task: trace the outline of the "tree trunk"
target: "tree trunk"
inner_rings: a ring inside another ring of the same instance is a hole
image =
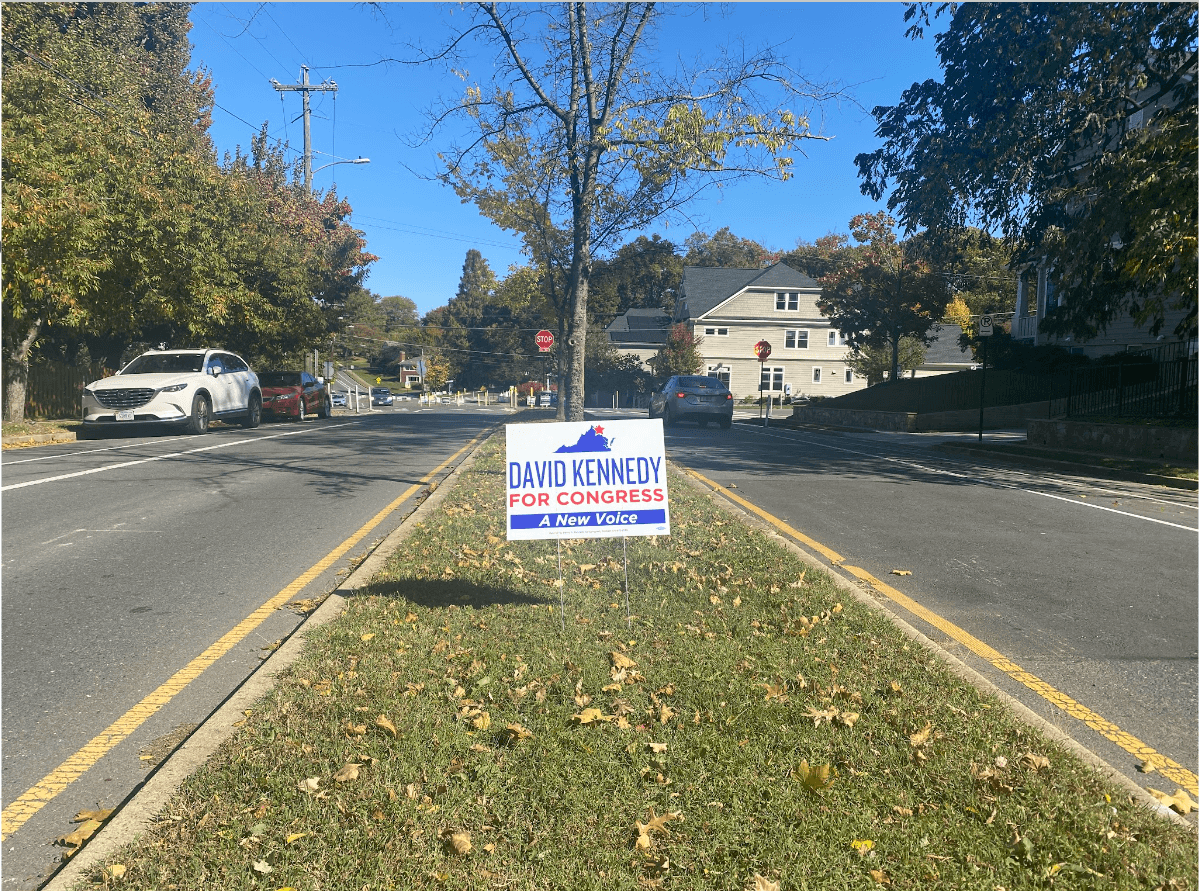
[[[899,374],[899,353],[900,335],[893,331],[891,336],[892,346],[892,359],[890,380],[894,381],[898,380]]]
[[[3,420],[7,422],[19,422],[24,420],[29,368],[29,354],[39,332],[43,320],[37,318],[32,321],[25,337],[13,345],[10,352],[4,357],[3,370],[4,394]]]

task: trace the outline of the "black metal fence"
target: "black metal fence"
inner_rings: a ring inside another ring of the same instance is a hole
[[[1197,386],[1197,354],[1176,350],[1169,354],[1156,355],[1143,353],[1144,361],[1128,361],[1075,370],[1070,376],[1068,392],[1065,399],[1053,404],[1055,416],[1076,417],[1107,417],[1137,419],[1169,418],[1192,419],[1199,417],[1199,390]]]
[[[87,383],[110,375],[114,372],[99,365],[84,367],[55,362],[45,361],[30,364],[26,395],[26,419],[71,419],[80,417],[82,390]]]
[[[1193,419],[1199,415],[1199,391],[1197,387],[1197,353],[1186,343],[1117,355],[1097,364],[1056,374],[1037,374],[987,369],[985,384],[985,406],[990,407],[1048,402],[1046,417],[1106,417],[1146,419],[1160,418]],[[976,370],[885,383],[829,400],[823,404],[829,408],[925,413],[979,408],[983,374]]]

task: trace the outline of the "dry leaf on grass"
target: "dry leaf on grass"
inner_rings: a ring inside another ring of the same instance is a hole
[[[869,873],[872,879],[879,885],[890,885],[891,881],[884,871],[880,869],[876,870],[869,870]]]
[[[910,735],[909,739],[910,745],[914,748],[918,748],[926,744],[932,732],[931,722],[927,724],[919,731]]]
[[[1035,771],[1050,767],[1050,762],[1047,757],[1030,752],[1021,755],[1020,763],[1029,770]]]
[[[780,883],[776,881],[772,881],[761,875],[755,872],[752,878],[746,885],[746,891],[780,891]]]
[[[533,733],[519,723],[508,724],[501,734],[505,743],[513,744],[521,740],[533,738]]]
[[[588,725],[603,722],[608,722],[612,721],[614,716],[608,715],[604,715],[600,709],[596,708],[584,708],[581,713],[572,716],[572,721],[580,725]]]
[[[797,771],[806,788],[813,792],[817,792],[829,787],[834,782],[830,764],[808,766],[807,759],[802,759],[799,765]]]
[[[612,651],[610,655],[613,667],[620,669],[627,669],[636,667],[637,663],[632,659],[617,651]]]
[[[102,869],[102,875],[106,883],[115,881],[124,878],[126,874],[126,865],[117,863],[119,864],[112,864]]]
[[[333,775],[333,779],[338,782],[349,782],[358,779],[360,764],[351,762],[347,764]]]
[[[851,847],[857,852],[859,856],[865,857],[874,847],[874,841],[867,839],[856,839],[851,842]]]
[[[650,813],[650,819],[645,823],[636,820],[637,838],[635,844],[635,849],[643,852],[651,849],[653,845],[653,835],[669,834],[666,824],[671,820],[682,819],[682,813],[678,811],[665,813],[657,816],[651,806]]]
[[[273,867],[265,860],[257,860],[251,865],[254,871],[264,875],[268,874],[273,871]]]
[[[468,854],[472,849],[471,834],[467,831],[446,829],[441,833],[441,837],[447,848],[450,852],[460,856]]]

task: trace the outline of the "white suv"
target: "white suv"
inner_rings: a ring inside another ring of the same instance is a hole
[[[262,401],[258,378],[243,359],[229,352],[218,350],[172,350],[147,352],[136,358],[114,376],[91,383],[82,392],[82,419],[86,428],[110,428],[125,424],[175,424],[184,426],[188,432],[199,434],[207,432],[210,421],[238,419],[246,427],[257,427],[261,421]]]

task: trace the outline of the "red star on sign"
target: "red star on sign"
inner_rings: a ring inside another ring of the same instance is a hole
[[[603,430],[602,426],[596,426],[595,428],[594,426],[594,431],[599,435],[603,435]]]

